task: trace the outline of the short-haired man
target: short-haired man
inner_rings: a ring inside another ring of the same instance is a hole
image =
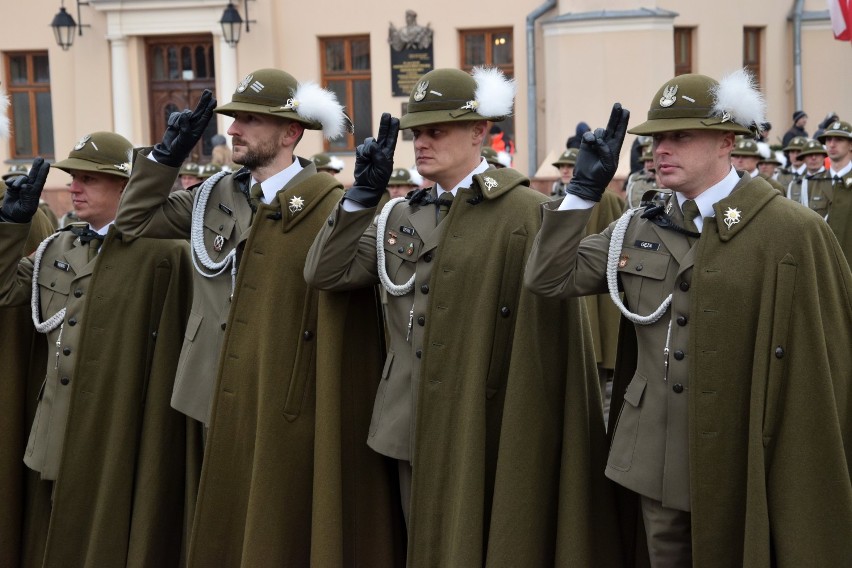
[[[604,443],[599,391],[584,309],[575,301],[563,302],[539,299],[521,289],[522,269],[540,219],[537,206],[548,198],[528,187],[528,180],[512,168],[491,169],[479,152],[490,122],[499,121],[511,113],[515,87],[497,69],[476,68],[472,75],[458,69],[435,69],[417,80],[400,123],[384,114],[377,139],[368,138],[357,150],[355,183],[315,240],[304,271],[308,281],[321,289],[348,289],[381,284],[387,292],[389,350],[367,442],[374,450],[397,461],[400,476],[400,491],[408,522],[408,563],[412,566],[481,566],[488,563],[510,566],[542,566],[562,557],[583,566],[618,565],[617,550],[607,544],[606,526],[611,514],[606,485],[600,482]],[[436,185],[388,203],[373,221],[391,169],[398,127],[411,128],[418,172]]]
[[[31,257],[19,257],[49,168],[38,158],[30,175],[9,187],[0,214],[0,302],[4,306],[26,305],[32,309],[29,326],[42,334],[38,343],[4,355],[9,360],[40,355],[41,373],[34,416],[28,416],[29,438],[22,458],[31,473],[25,487],[25,521],[21,534],[24,565],[103,566],[147,565],[170,566],[182,564],[186,542],[185,523],[195,496],[201,452],[201,426],[168,407],[190,300],[190,261],[186,242],[147,239],[127,240],[112,226],[121,196],[129,176],[131,143],[112,132],[95,132],[82,137],[65,159],[54,165],[72,176],[69,191],[75,211],[84,223],[69,226],[45,239]]]
[[[316,171],[315,163],[294,154],[305,130],[320,130],[331,139],[343,133],[348,120],[334,94],[310,82],[299,83],[292,75],[278,69],[259,69],[241,80],[230,102],[215,110],[234,119],[228,131],[233,143],[233,161],[244,167],[235,173],[219,172],[191,191],[167,194],[182,161],[199,139],[216,105],[207,91],[194,110],[173,114],[162,142],[147,155],[137,154],[134,173],[123,200],[117,223],[129,235],[190,238],[195,267],[193,304],[171,405],[209,425],[188,561],[188,566],[305,566],[313,564],[386,566],[397,562],[402,550],[395,539],[397,520],[384,462],[363,444],[369,426],[370,394],[380,380],[382,350],[377,337],[351,332],[352,322],[371,321],[379,328],[374,290],[344,294],[323,293],[307,286],[302,275],[305,256],[318,230],[344,193],[334,177]]]
[[[831,201],[827,221],[834,231],[848,260],[852,264],[852,125],[845,121],[837,120],[827,126],[824,132],[817,139],[824,144],[831,165],[825,174],[831,184]]]
[[[848,440],[852,355],[846,347],[852,342],[851,274],[831,229],[814,213],[780,196],[765,180],[739,174],[730,164],[736,134],[747,134],[763,120],[761,97],[750,75],[740,70],[718,82],[704,75],[686,74],[667,81],[652,98],[647,121],[630,131],[653,136],[654,161],[662,184],[675,192],[664,206],[649,205],[641,215],[632,209],[604,232],[581,239],[587,217],[604,187],[593,179],[596,172],[612,166],[625,117],[615,108],[608,128],[585,136],[569,196],[545,207],[543,224],[526,269],[525,283],[539,294],[558,297],[610,292],[626,319],[613,391],[612,438],[605,475],[623,487],[624,543],[631,547],[629,523],[642,519],[652,567],[693,566],[845,565],[852,554],[852,490],[849,474]]]

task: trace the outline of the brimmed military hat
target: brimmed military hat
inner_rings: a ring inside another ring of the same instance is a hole
[[[216,164],[206,164],[199,167],[197,176],[203,180],[208,178],[222,171],[222,167]]]
[[[827,151],[823,145],[820,141],[811,139],[806,142],[799,154],[799,159],[809,155],[819,154],[828,155]]]
[[[74,170],[101,172],[126,178],[130,178],[131,161],[133,146],[127,139],[118,134],[110,132],[95,132],[84,136],[74,146],[67,159],[56,162],[53,166],[69,173]]]
[[[561,165],[569,165],[574,166],[576,163],[578,153],[578,149],[574,148],[571,148],[564,151],[552,164],[553,166],[558,168]]]
[[[415,85],[410,94],[406,114],[400,119],[400,127],[404,129],[447,122],[474,121],[484,120],[494,122],[502,121],[511,114],[516,88],[514,80],[506,78],[499,69],[478,67],[470,74],[462,70],[447,68],[433,70],[423,75]]]
[[[765,122],[765,104],[762,96],[755,86],[753,77],[742,69],[718,81],[705,75],[693,74],[680,75],[666,82],[653,97],[647,116],[647,121],[629,130],[631,134],[644,135],[664,132],[694,129],[724,131],[753,136],[758,124]]]
[[[403,168],[395,168],[392,173],[387,186],[416,186],[419,185],[412,180],[410,170]]]
[[[759,151],[756,141],[749,139],[744,139],[737,141],[731,153],[732,156],[741,156],[762,158],[762,156]]]
[[[758,164],[767,164],[765,163],[774,164],[778,166],[783,165],[783,162],[777,158],[774,152],[767,157],[762,157],[758,160]]]
[[[792,150],[801,151],[805,145],[808,141],[807,137],[801,136],[796,136],[791,139],[788,143],[782,150],[784,152],[790,151]]]
[[[13,178],[23,176],[27,176],[29,172],[30,166],[25,164],[14,164],[10,166],[9,171],[3,174],[2,177],[3,181]]]
[[[344,162],[335,156],[330,155],[326,153],[319,153],[311,156],[310,160],[315,164],[317,170],[330,170],[338,173],[342,171],[344,167]]]
[[[310,130],[322,130],[326,138],[335,138],[343,134],[346,129],[352,130],[352,126],[335,94],[311,82],[300,83],[290,74],[278,69],[265,68],[250,73],[238,84],[230,102],[215,109],[217,113],[233,116],[237,112],[244,112],[281,117],[299,122]]]
[[[829,125],[817,138],[821,142],[825,143],[826,137],[837,137],[841,138],[852,139],[852,126],[848,122],[837,120]]]
[[[198,177],[199,175],[200,166],[196,163],[192,162],[184,162],[181,167],[178,175],[189,175]]]

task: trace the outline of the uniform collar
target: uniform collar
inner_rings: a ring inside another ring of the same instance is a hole
[[[263,193],[264,203],[272,203],[276,194],[300,172],[303,168],[299,160],[294,155],[293,164],[260,183]],[[251,187],[257,182],[252,175],[249,187]]]
[[[832,178],[836,176],[842,177],[849,173],[852,169],[852,161],[850,161],[845,167],[838,171],[835,171],[833,168],[829,171]]]
[[[452,189],[449,191],[455,198],[458,188],[469,188],[472,184],[474,175],[482,173],[488,169],[489,165],[484,158],[481,158],[479,165],[473,170]],[[436,183],[437,195],[439,199],[443,194],[448,191]]]
[[[703,218],[716,216],[713,208],[714,204],[729,196],[741,178],[732,166],[726,177],[697,196],[694,200],[698,207],[701,218],[694,219],[696,226],[700,232],[703,225]],[[688,200],[683,194],[676,192],[679,207],[682,209],[683,203]]]

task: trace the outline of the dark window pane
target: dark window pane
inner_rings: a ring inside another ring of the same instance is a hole
[[[12,121],[15,145],[15,155],[18,157],[30,157],[34,155],[32,134],[30,124],[30,102],[28,93],[11,93]]]
[[[167,53],[168,51],[168,79],[176,79],[180,78],[178,55],[177,48],[175,47],[169,47]]]
[[[34,79],[34,83],[50,83],[49,62],[48,55],[37,55],[33,57]]]
[[[207,64],[206,51],[203,46],[197,46],[195,49],[196,71],[197,78],[204,78],[208,77],[207,72]]]
[[[328,81],[327,89],[335,93],[339,102],[345,106],[348,99],[346,88],[346,81]],[[330,149],[345,149],[349,147],[349,136],[345,135],[333,140],[328,141]],[[358,118],[350,112],[350,116],[356,124],[356,133],[357,129]]]
[[[351,70],[370,70],[370,48],[368,39],[361,40],[353,40],[351,43],[351,51],[352,57]]]
[[[470,66],[483,65],[486,63],[485,56],[485,36],[482,34],[466,34],[465,39],[464,66]]]
[[[164,53],[162,47],[158,46],[153,48],[152,55],[153,79],[158,80],[165,80],[166,78],[164,62]]]
[[[353,96],[353,102],[354,108],[352,112],[355,124],[355,141],[361,141],[372,135],[373,130],[372,125],[372,121],[371,80],[352,80]]]
[[[14,85],[28,84],[26,57],[24,56],[11,56],[9,59],[11,82]]]
[[[50,156],[54,155],[53,125],[52,120],[52,111],[51,94],[48,92],[39,92],[35,94],[36,104],[36,113],[38,140],[38,153],[43,156]]]
[[[493,36],[493,40],[492,65],[513,65],[513,48],[512,33],[500,33]]]
[[[192,48],[188,46],[181,47],[181,75],[183,79],[191,80],[195,77],[194,73],[187,73],[187,71],[192,71],[193,67]]]
[[[325,42],[326,72],[345,71],[345,53],[344,42],[341,40],[328,40]]]
[[[207,55],[207,60],[208,64],[207,67],[209,70],[209,77],[214,79],[215,75],[215,70],[214,55],[212,46],[208,46],[207,51],[206,49]]]

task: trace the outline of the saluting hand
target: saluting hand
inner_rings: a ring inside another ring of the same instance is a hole
[[[381,118],[380,125],[377,138],[369,137],[356,148],[356,159],[354,171],[354,185],[346,192],[346,198],[356,202],[366,207],[375,207],[379,202],[386,189],[393,170],[393,158],[399,130],[399,120],[388,113],[384,113]]]
[[[181,165],[190,153],[204,132],[216,106],[216,101],[211,91],[205,88],[194,110],[186,109],[180,112],[173,112],[169,117],[167,127],[161,142],[155,145],[152,153],[157,162],[172,167],[177,167]]]
[[[38,157],[34,161],[29,173],[25,176],[16,177],[11,184],[7,184],[6,192],[0,212],[0,222],[29,223],[38,208],[40,196],[42,192],[50,166],[42,158]]]
[[[565,191],[585,199],[600,201],[604,191],[612,179],[618,167],[619,156],[626,132],[629,119],[629,110],[622,108],[621,103],[614,103],[606,130],[599,128],[592,132],[586,132],[583,136],[576,162],[573,176]]]

